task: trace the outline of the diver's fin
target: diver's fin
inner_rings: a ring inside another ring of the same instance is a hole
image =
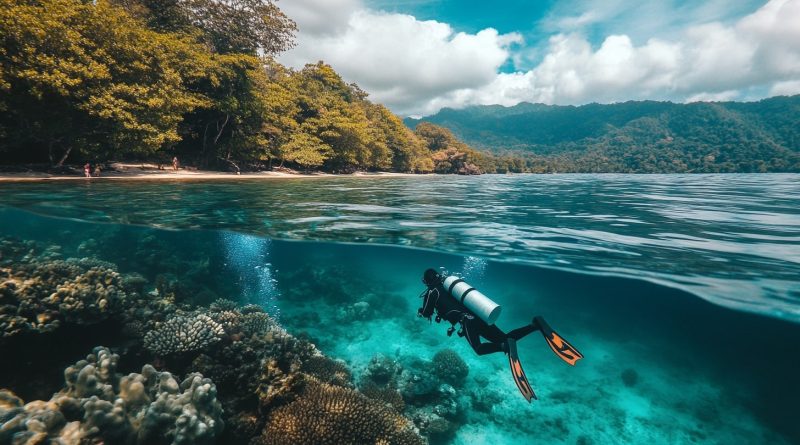
[[[578,350],[571,345],[550,327],[542,317],[538,316],[534,318],[534,323],[539,329],[550,347],[556,355],[570,365],[575,365],[576,362],[584,357]]]
[[[525,399],[529,402],[533,399],[538,399],[530,385],[519,360],[517,351],[516,342],[514,339],[507,339],[508,351],[508,358],[515,384]]]

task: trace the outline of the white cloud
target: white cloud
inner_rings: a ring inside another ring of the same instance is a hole
[[[691,96],[686,99],[686,103],[699,102],[716,102],[729,101],[738,98],[740,95],[739,91],[735,90],[730,90],[717,93],[699,93]]]
[[[583,33],[592,32],[596,35],[626,34],[635,42],[641,42],[654,38],[670,38],[687,27],[712,22],[729,24],[758,7],[762,0],[739,0],[733,3],[729,0],[705,0],[701,2],[688,2],[684,0],[636,1],[626,0],[562,0],[556,2],[551,10],[539,24],[540,31],[556,34],[561,33],[569,34],[578,32]]]
[[[485,29],[475,34],[457,33],[447,24],[434,21],[420,21],[409,15],[383,13],[362,9],[352,13],[342,31],[335,34],[301,33],[297,47],[281,56],[280,61],[296,68],[313,61],[324,60],[329,63],[348,80],[357,82],[375,101],[389,104],[395,111],[412,113],[418,111],[420,102],[460,89],[481,87],[491,82],[497,75],[498,69],[510,56],[509,47],[522,41],[518,34],[499,34],[495,29]],[[302,15],[295,15],[299,27],[303,29]]]
[[[301,33],[301,37],[310,36],[328,36],[337,34],[344,31],[352,14],[363,7],[361,0],[284,0],[278,3],[281,10],[298,23]]]
[[[800,92],[800,22],[800,0],[773,0],[755,12],[730,25],[714,22],[691,26],[672,39],[651,39],[637,47],[627,35],[612,35],[607,37],[598,48],[593,49],[589,41],[579,33],[558,34],[550,38],[543,58],[537,66],[525,73],[499,74],[490,84],[478,89],[461,91],[431,100],[423,108],[426,113],[445,106],[460,107],[465,105],[495,103],[510,105],[523,101],[562,104],[577,104],[591,102],[614,102],[638,99],[666,99],[680,101],[750,99],[744,92],[763,85],[772,94],[790,94]]]
[[[635,3],[636,16],[624,9],[630,3],[620,0],[603,3],[587,0],[574,0],[584,8],[563,17],[550,16],[546,21],[554,33],[539,51],[542,56],[530,70],[514,73],[498,73],[499,68],[511,57],[517,58],[530,47],[515,48],[523,39],[516,33],[502,35],[490,28],[474,34],[457,33],[446,23],[418,20],[411,16],[370,11],[354,0],[334,0],[350,6],[349,16],[331,16],[324,27],[293,8],[285,8],[301,27],[298,47],[283,56],[282,61],[295,67],[322,59],[330,63],[349,81],[354,81],[371,94],[373,100],[384,103],[401,114],[430,114],[445,106],[458,107],[474,104],[495,104],[512,105],[522,101],[562,104],[573,104],[641,99],[667,99],[681,101],[743,99],[747,93],[759,89],[772,94],[794,94],[800,91],[800,0],[771,0],[756,11],[737,20],[725,15],[722,1],[713,1],[688,13],[685,6],[671,5],[691,19],[688,26],[677,28],[674,10],[672,16],[657,2]],[[595,48],[586,36],[584,27],[616,21],[626,14],[648,19],[631,27],[634,33],[611,33]],[[651,27],[653,37],[642,39],[647,27]],[[298,5],[311,0],[291,0]]]
[[[769,93],[770,96],[778,96],[783,95],[787,96],[800,94],[800,80],[795,80],[793,81],[777,82],[770,88]]]

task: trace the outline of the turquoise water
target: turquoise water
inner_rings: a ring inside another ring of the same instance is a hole
[[[694,443],[703,444],[800,443],[800,426],[796,424],[800,338],[800,175],[550,175],[513,176],[282,180],[227,183],[130,183],[114,181],[70,184],[26,183],[0,185],[0,237],[38,242],[64,257],[90,257],[114,263],[121,273],[140,273],[151,287],[162,277],[179,282],[178,291],[205,305],[221,296],[266,307],[291,334],[308,336],[325,354],[346,361],[358,381],[375,356],[385,356],[410,369],[446,347],[454,350],[470,367],[465,385],[456,390],[449,433],[431,437],[432,443],[472,444],[589,443]],[[416,319],[421,272],[431,266],[459,273],[505,308],[498,325],[506,331],[529,322],[532,315],[542,315],[587,357],[573,368],[557,360],[540,337],[530,336],[519,342],[521,360],[540,400],[528,405],[516,390],[503,355],[476,356],[462,338],[445,336],[446,326]],[[21,367],[5,367],[0,376],[0,387],[24,388]],[[97,341],[76,339],[75,353],[79,357]],[[407,416],[426,406],[419,400],[408,403]]]

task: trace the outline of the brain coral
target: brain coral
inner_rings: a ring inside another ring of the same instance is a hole
[[[375,444],[420,445],[426,443],[414,430],[410,421],[393,410],[350,389],[323,383],[309,376],[303,391],[293,402],[272,411],[260,438],[253,442],[257,445],[293,445],[316,444],[320,445]]]
[[[181,316],[175,316],[155,329],[147,333],[144,338],[144,346],[154,353],[160,355],[168,355],[177,353],[201,350],[221,340],[225,333],[224,327],[203,313],[189,317]]]

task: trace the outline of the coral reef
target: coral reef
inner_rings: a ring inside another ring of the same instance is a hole
[[[359,301],[355,303],[340,306],[337,310],[334,316],[334,319],[339,322],[361,321],[371,319],[374,312],[368,302],[364,301]]]
[[[140,296],[134,292],[129,292],[114,265],[96,260],[84,259],[52,260],[54,259],[15,263],[13,267],[0,267],[0,337],[8,337],[27,332],[41,333],[54,331],[64,323],[91,324],[110,318],[133,306]]]
[[[250,312],[248,313],[242,312],[241,325],[242,332],[246,335],[257,335],[266,332],[271,329],[276,328],[277,324],[274,319],[264,312]]]
[[[396,386],[397,380],[401,375],[403,368],[399,362],[379,353],[371,358],[362,376],[362,380],[371,382],[379,386]]]
[[[405,409],[405,402],[402,396],[398,390],[391,387],[382,387],[371,381],[368,381],[361,385],[360,391],[367,397],[377,401],[388,407],[393,409],[399,413],[403,413]]]
[[[444,349],[437,352],[432,359],[432,370],[435,375],[445,382],[456,387],[462,387],[469,372],[468,364],[454,351],[450,349]]]
[[[33,339],[62,341],[60,337],[39,335],[50,332],[74,333],[80,326],[84,348],[113,330],[111,345],[119,355],[98,347],[85,359],[65,368],[63,388],[56,373],[42,373],[33,379],[43,388],[32,392],[25,382],[9,382],[16,394],[0,389],[0,444],[31,443],[153,445],[171,444],[370,443],[425,444],[411,420],[403,416],[406,404],[397,386],[404,368],[390,359],[376,359],[362,388],[368,397],[356,390],[351,372],[344,363],[325,356],[307,337],[291,335],[258,305],[239,306],[233,301],[218,298],[179,273],[190,261],[159,269],[170,257],[152,253],[164,251],[158,237],[136,237],[127,241],[121,232],[113,235],[118,242],[126,242],[131,250],[118,253],[127,263],[124,275],[112,264],[90,259],[62,259],[61,249],[50,246],[0,239],[0,345],[13,345],[18,351]],[[375,315],[374,295],[356,292],[360,284],[346,282],[329,294],[330,302],[343,308],[342,318],[367,320]],[[70,250],[86,254],[109,254],[106,243],[84,238]],[[50,371],[60,369],[75,358],[73,349],[48,362]],[[128,369],[142,369],[124,376],[118,371],[121,362]],[[208,259],[198,261],[197,272],[209,266]],[[308,284],[331,290],[327,282]],[[207,307],[192,305],[200,301],[213,302]],[[42,399],[25,404],[22,399]],[[206,294],[192,296],[193,289]]]
[[[323,382],[332,384],[343,387],[352,386],[352,379],[351,372],[342,361],[332,359],[322,355],[315,355],[305,360],[300,367],[301,371],[313,376]]]
[[[440,440],[445,437],[452,435],[466,420],[462,414],[465,408],[455,389],[450,385],[443,383],[436,386],[435,392],[427,394],[427,403],[420,405],[412,406],[407,409],[408,415],[412,419],[422,435]]]
[[[64,370],[66,387],[47,401],[34,401],[22,406],[22,401],[6,391],[0,392],[0,419],[4,420],[0,435],[0,443],[63,443],[67,444],[90,443],[128,444],[164,444],[181,445],[213,443],[224,427],[221,406],[216,397],[216,387],[211,381],[196,373],[190,374],[180,384],[170,372],[159,372],[149,365],[143,366],[141,374],[134,373],[124,376],[116,373],[119,356],[104,347],[97,347],[87,358]]]
[[[218,323],[206,315],[201,314],[190,317],[176,316],[146,334],[144,338],[144,346],[149,350],[158,355],[164,355],[201,350],[221,340],[226,333],[222,324]]]
[[[235,334],[241,331],[241,327],[242,317],[241,313],[235,310],[223,310],[225,311],[209,312],[208,315],[212,320],[221,326],[226,334],[230,335]]]
[[[320,382],[309,376],[304,388],[294,401],[276,409],[272,412],[260,438],[254,441],[254,445],[296,445],[301,444],[338,445],[375,443],[373,444],[421,445],[426,443],[414,430],[410,422],[393,410],[350,389]]]
[[[360,387],[363,394],[394,411],[406,414],[414,423],[420,434],[437,442],[447,441],[465,421],[466,402],[450,382],[456,382],[462,386],[469,368],[453,351],[445,349],[436,354],[431,362],[412,357],[405,357],[402,362],[380,355],[374,356],[363,371],[360,381]]]
[[[217,299],[209,305],[209,310],[214,312],[231,311],[238,309],[238,304],[234,301],[222,298]]]
[[[252,443],[256,445],[301,444],[361,444],[366,443],[421,444],[425,441],[415,432],[412,422],[399,413],[403,410],[388,406],[385,402],[367,397],[353,389],[349,371],[344,364],[321,355],[312,344],[288,335],[283,335],[279,333],[271,338],[276,341],[263,367],[258,392],[262,412],[270,413],[259,438]],[[402,398],[394,401],[402,406]]]

